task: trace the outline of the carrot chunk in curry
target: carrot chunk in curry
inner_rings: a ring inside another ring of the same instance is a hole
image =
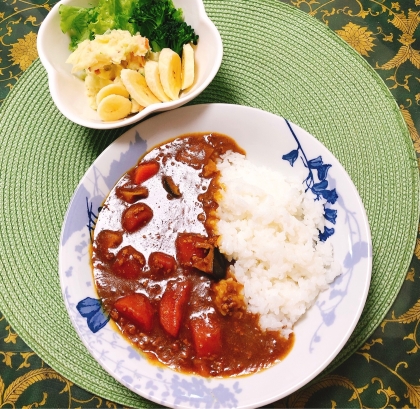
[[[153,318],[154,312],[153,308],[149,300],[146,296],[142,294],[134,293],[135,294],[128,295],[118,299],[114,304],[114,307],[120,315],[139,327],[141,329],[146,331],[150,331],[152,329],[154,320]]]
[[[159,313],[160,323],[166,332],[174,337],[177,337],[184,317],[183,318],[185,307],[189,300],[189,296],[191,289],[191,283],[188,281],[176,281],[169,284],[164,293],[160,302],[159,309]]]

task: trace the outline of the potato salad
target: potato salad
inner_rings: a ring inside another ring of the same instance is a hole
[[[157,52],[153,52],[149,44],[149,39],[138,34],[132,35],[129,31],[117,29],[107,31],[101,35],[96,35],[94,39],[81,41],[66,62],[73,65],[72,73],[84,81],[87,98],[92,109],[97,110],[99,117],[104,121],[115,121],[136,113],[152,104],[171,101],[179,98],[181,91],[190,87],[194,82],[195,70],[194,49],[191,43],[183,44],[181,56],[170,48],[164,48]]]

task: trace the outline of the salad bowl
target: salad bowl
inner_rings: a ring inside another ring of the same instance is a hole
[[[44,20],[39,31],[37,41],[37,47],[40,60],[47,72],[50,94],[56,106],[63,115],[73,122],[86,127],[96,129],[110,129],[122,127],[138,122],[153,113],[170,110],[182,106],[200,94],[210,83],[220,68],[223,54],[223,45],[219,32],[206,13],[202,1],[173,0],[174,7],[182,9],[185,22],[192,27],[199,37],[195,52],[195,76],[193,85],[181,93],[179,99],[150,105],[139,112],[123,119],[112,121],[102,121],[97,112],[91,108],[86,94],[84,81],[71,73],[72,65],[66,62],[71,52],[69,48],[70,40],[69,34],[61,32],[59,8],[62,4],[78,7],[92,7],[97,4],[97,0],[62,0],[55,5]]]

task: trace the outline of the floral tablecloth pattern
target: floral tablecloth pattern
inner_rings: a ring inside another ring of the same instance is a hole
[[[381,324],[360,349],[337,369],[288,397],[268,406],[291,408],[332,408],[341,407],[382,408],[420,408],[420,238],[419,234],[411,263],[399,296]],[[395,98],[409,129],[415,150],[420,158],[420,0],[393,1],[387,0],[287,0],[286,2],[320,20],[340,36],[367,60],[382,78]],[[90,394],[72,383],[46,365],[19,337],[0,312],[0,408],[20,407],[61,408],[116,408],[121,406]],[[55,0],[0,0],[0,105],[22,74],[37,57],[36,40],[39,26],[54,4]]]

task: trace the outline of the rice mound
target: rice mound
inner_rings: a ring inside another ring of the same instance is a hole
[[[235,260],[232,270],[238,281],[244,285],[244,296],[250,312],[260,314],[260,326],[267,330],[279,330],[286,339],[293,330],[293,325],[314,303],[319,293],[328,288],[328,286],[340,272],[338,264],[334,262],[332,245],[327,241],[322,243],[317,235],[324,230],[324,200],[315,200],[311,192],[305,192],[304,174],[296,175],[288,179],[281,173],[253,165],[241,154],[228,152],[217,162],[217,168],[221,172],[219,182],[221,187],[216,196],[218,202],[216,232],[220,235],[218,243],[221,252],[230,260]]]

